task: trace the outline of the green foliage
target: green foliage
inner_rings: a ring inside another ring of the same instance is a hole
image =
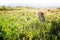
[[[53,20],[49,18],[45,17],[46,18],[46,22],[41,22],[43,21],[39,20],[38,15],[36,13],[34,14],[28,11],[24,12],[20,12],[16,11],[15,13],[15,11],[11,12],[10,10],[10,12],[4,11],[5,12],[0,12],[0,37],[3,37],[4,40],[24,40],[22,39],[27,40],[59,40],[60,38],[60,18],[56,20],[57,19],[53,19]]]

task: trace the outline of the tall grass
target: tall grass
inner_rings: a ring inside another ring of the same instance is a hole
[[[2,39],[5,40],[60,40],[60,18],[55,19],[55,18],[50,19],[52,18],[47,18],[50,17],[45,15],[46,21],[45,23],[39,20],[37,13],[33,12],[33,13],[28,11],[24,12],[20,12],[16,11],[17,12],[13,11],[2,11],[4,12],[0,12],[0,37],[4,38]]]

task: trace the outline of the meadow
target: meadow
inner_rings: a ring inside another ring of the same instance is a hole
[[[44,16],[46,21],[45,23],[40,20],[39,19],[38,15],[38,11],[41,11],[38,9],[24,8],[22,8],[18,10],[0,10],[0,40],[60,40],[60,9],[55,8],[57,9],[47,9],[41,10],[44,12]]]

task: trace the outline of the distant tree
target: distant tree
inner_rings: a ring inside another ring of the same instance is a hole
[[[0,9],[1,10],[6,10],[6,7],[4,6],[3,5]]]

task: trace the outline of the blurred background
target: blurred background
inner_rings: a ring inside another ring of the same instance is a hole
[[[60,7],[60,0],[0,0],[0,5],[9,6],[26,6],[39,8],[51,8]]]

